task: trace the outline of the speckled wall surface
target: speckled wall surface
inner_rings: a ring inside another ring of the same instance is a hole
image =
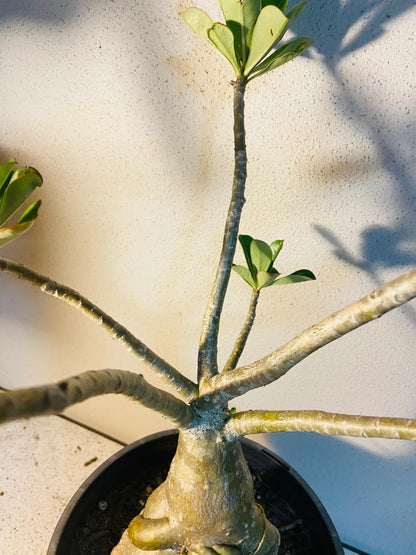
[[[179,369],[194,378],[200,325],[216,263],[232,178],[232,74],[223,60],[188,30],[176,15],[186,1],[123,2],[116,0],[9,2],[0,0],[1,160],[15,155],[20,163],[35,165],[44,175],[42,215],[31,232],[2,252],[83,292]],[[294,26],[296,33],[313,37],[315,44],[308,54],[249,85],[246,102],[249,175],[241,231],[265,240],[286,239],[277,267],[285,273],[305,266],[318,274],[317,282],[264,290],[243,363],[259,358],[307,326],[415,265],[416,184],[414,179],[415,97],[414,30],[416,21],[414,2],[403,0],[310,0],[308,11]],[[376,440],[350,440],[291,434],[261,438],[303,474],[324,501],[344,540],[376,554],[404,554],[413,552],[416,496],[416,453],[414,444]],[[316,408],[341,412],[415,417],[416,306],[409,305],[309,357],[280,382],[235,401],[238,408]],[[5,274],[1,278],[0,315],[1,356],[0,385],[11,388],[55,380],[88,369],[111,367],[137,370],[151,377],[147,369],[80,314]],[[126,442],[168,426],[162,419],[117,397],[90,401],[69,411],[71,415]],[[250,290],[236,274],[232,277],[221,329],[221,358],[226,357],[244,318]],[[219,11],[214,0],[200,0],[198,4],[214,15]]]

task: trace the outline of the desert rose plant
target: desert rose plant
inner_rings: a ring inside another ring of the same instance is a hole
[[[265,386],[279,379],[298,363],[318,349],[416,297],[416,270],[407,273],[301,332],[294,338],[259,360],[239,367],[238,362],[253,324],[260,293],[263,288],[316,279],[311,271],[303,269],[282,276],[274,266],[284,241],[278,239],[270,243],[239,234],[239,225],[243,207],[247,164],[244,119],[244,95],[249,82],[293,59],[311,44],[311,39],[300,37],[278,45],[291,24],[305,8],[307,2],[300,2],[288,11],[287,0],[219,0],[225,22],[214,22],[205,12],[193,6],[180,14],[187,25],[227,59],[235,71],[234,90],[234,142],[235,162],[232,192],[218,265],[202,323],[196,381],[191,381],[101,309],[79,293],[19,264],[0,258],[0,269],[33,284],[43,292],[76,308],[102,327],[165,380],[176,391],[174,395],[148,384],[141,375],[119,369],[89,371],[55,384],[0,393],[0,421],[58,412],[75,403],[106,393],[120,393],[162,414],[179,429],[179,443],[166,480],[152,493],[143,511],[133,519],[113,554],[157,553],[164,555],[183,553],[205,555],[213,554],[276,555],[280,541],[279,531],[266,518],[262,508],[255,502],[252,479],[241,450],[240,441],[244,435],[263,432],[306,431],[324,434],[416,440],[416,421],[408,419],[338,414],[312,410],[261,411],[236,412],[230,409],[230,401],[253,389]],[[252,291],[247,317],[225,366],[218,368],[217,351],[220,319],[230,276],[233,269],[245,280]],[[28,170],[21,178],[11,173],[12,161],[0,168],[3,184],[0,189],[0,224],[12,213],[7,208],[13,184],[29,175],[34,183],[24,191],[30,191],[42,181],[35,170]],[[239,239],[248,266],[236,266],[232,263]],[[16,226],[32,222],[36,214],[36,206],[32,206]],[[21,204],[16,199],[12,212]]]

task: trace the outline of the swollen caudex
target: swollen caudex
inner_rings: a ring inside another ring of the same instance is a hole
[[[166,481],[152,493],[142,514],[134,519],[129,528],[130,539],[140,550],[155,548],[160,550],[167,540],[171,542],[170,546],[186,553],[205,553],[201,549],[205,546],[223,545],[238,548],[240,554],[275,555],[279,541],[278,531],[265,519],[263,511],[256,504],[254,498],[252,478],[242,453],[240,442],[235,439],[231,441],[224,438],[220,430],[216,429],[225,418],[217,411],[208,411],[200,419],[188,428],[180,432],[177,451],[172,462]],[[152,529],[156,535],[152,538]]]

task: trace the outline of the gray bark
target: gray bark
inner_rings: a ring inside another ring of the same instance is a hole
[[[207,397],[220,395],[229,399],[239,396],[250,390],[267,385],[283,376],[295,365],[320,348],[397,307],[416,297],[416,269],[386,284],[368,295],[337,312],[302,332],[284,345],[263,358],[246,366],[238,368],[230,372],[212,377],[205,388],[204,393]]]
[[[142,375],[122,370],[108,369],[96,371],[90,371],[57,383],[13,391],[0,391],[0,423],[24,417],[58,413],[62,411],[67,407],[95,396],[112,393],[117,394],[122,394],[160,413],[180,428],[190,424],[194,417],[193,411],[187,404],[168,393],[152,386],[145,381]]]
[[[236,414],[225,426],[225,431],[233,435],[243,436],[250,434],[270,432],[289,432],[293,431],[314,432],[325,435],[337,435],[361,437],[371,437],[393,439],[416,440],[416,420],[401,418],[350,415],[313,410],[285,411],[270,411],[255,410]]]
[[[246,84],[246,80],[240,77],[233,83],[234,87],[234,139],[235,161],[234,177],[231,200],[226,220],[221,253],[214,282],[203,319],[198,358],[198,383],[201,385],[212,376],[218,373],[217,354],[217,347],[220,318],[231,271],[237,241],[239,225],[242,211],[245,200],[244,195],[247,172],[247,160],[245,140],[244,113],[244,96]]]
[[[0,257],[0,270],[11,273],[20,279],[25,280],[36,286],[43,292],[65,302],[80,311],[107,331],[113,339],[118,341],[155,371],[180,394],[188,400],[192,399],[197,393],[197,385],[184,376],[166,361],[160,357],[129,331],[88,299],[76,291],[64,285],[58,283],[22,265]]]

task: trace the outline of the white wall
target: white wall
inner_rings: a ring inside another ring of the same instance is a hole
[[[21,163],[35,165],[44,175],[42,216],[27,236],[1,252],[83,292],[179,369],[194,379],[200,324],[217,259],[232,177],[232,74],[222,60],[183,25],[176,13],[188,5],[185,1],[123,2],[116,0],[9,2],[0,0],[1,160],[15,155]],[[296,24],[296,32],[313,38],[316,46],[305,56],[250,84],[246,100],[249,179],[241,231],[265,240],[286,239],[278,267],[286,273],[305,266],[318,274],[317,282],[264,290],[256,323],[243,362],[257,359],[309,325],[415,265],[416,188],[413,174],[415,93],[414,35],[415,13],[411,2],[359,0],[311,0],[307,14]],[[301,472],[323,499],[344,541],[376,554],[405,554],[413,551],[416,492],[416,451],[414,445],[398,441],[337,439],[306,435],[288,434],[261,437]],[[278,383],[235,400],[238,408],[314,408],[341,412],[415,417],[416,305],[408,305],[311,356]],[[147,369],[82,315],[9,276],[1,275],[0,318],[0,385],[12,388],[49,382],[88,369],[114,367],[140,371],[157,383]],[[127,442],[169,426],[163,419],[123,399],[110,397],[89,401],[68,411],[71,416]],[[226,357],[245,315],[250,290],[237,275],[232,277],[221,330],[221,358]],[[214,0],[199,1],[214,17],[217,10]]]

